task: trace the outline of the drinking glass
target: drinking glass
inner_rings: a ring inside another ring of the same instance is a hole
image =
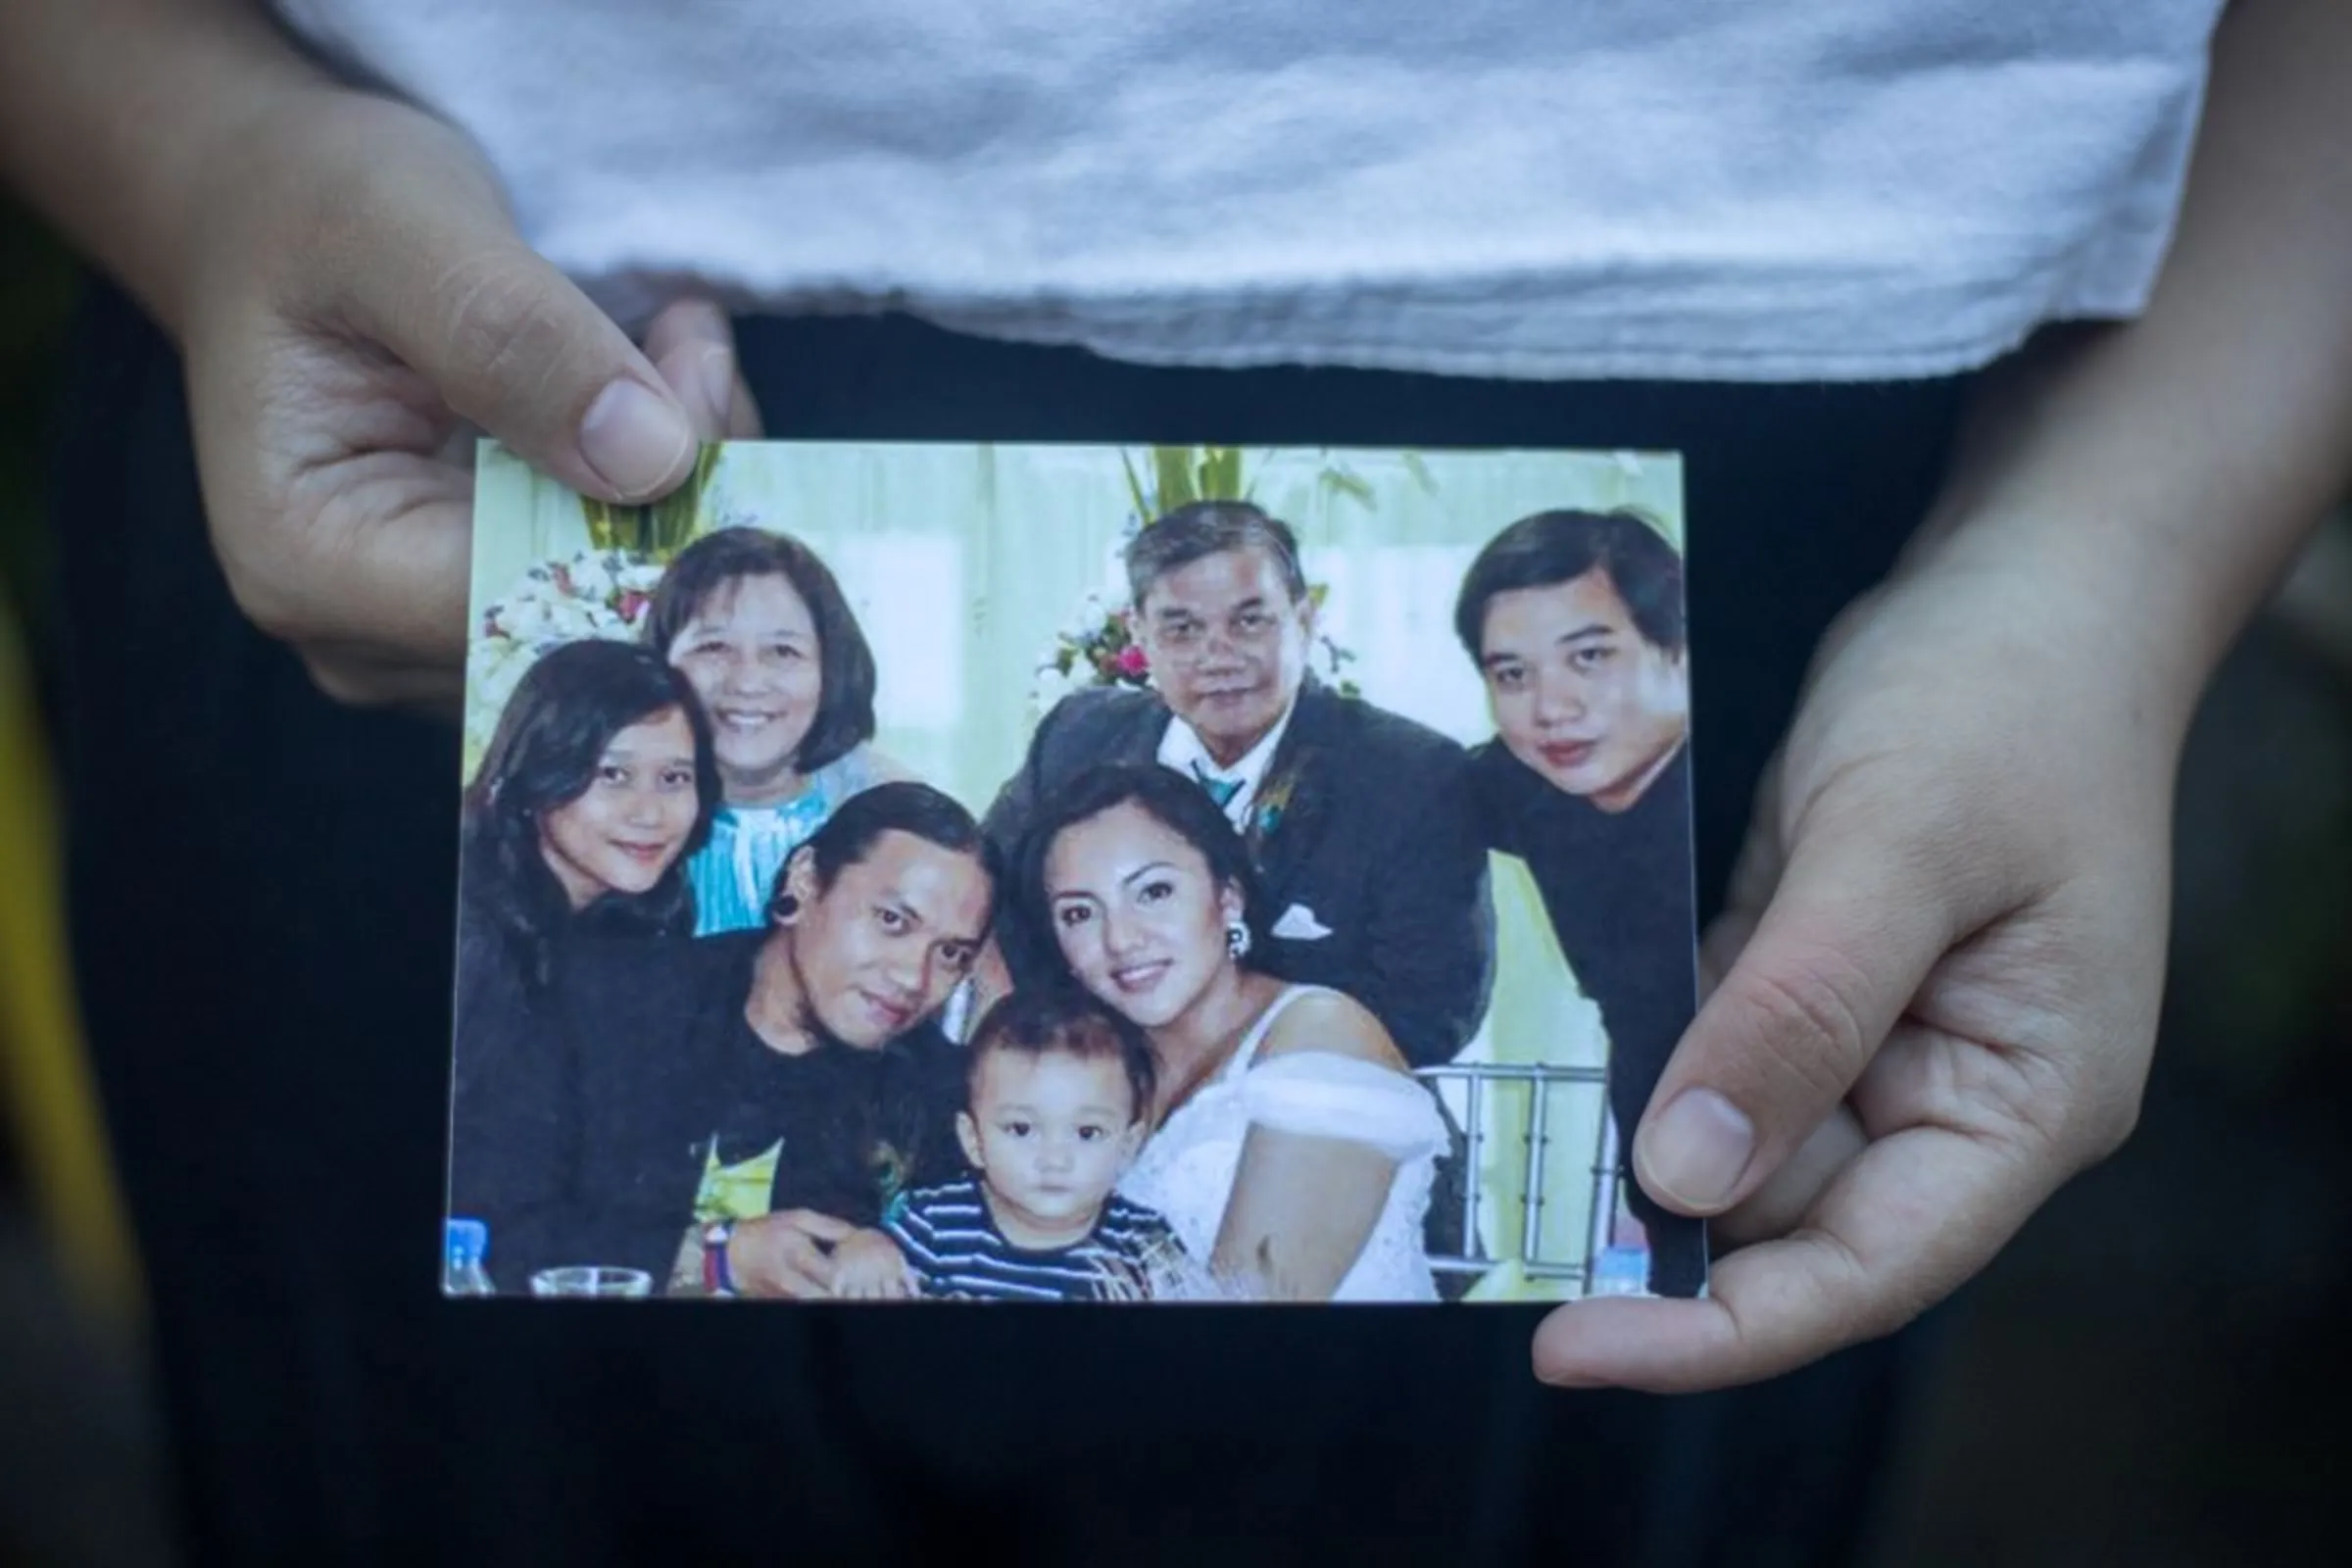
[[[644,1270],[612,1266],[584,1265],[547,1268],[530,1276],[531,1294],[536,1297],[646,1298],[652,1296],[653,1277]]]

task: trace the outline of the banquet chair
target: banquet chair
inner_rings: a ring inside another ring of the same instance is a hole
[[[1593,1261],[1608,1244],[1619,1196],[1619,1163],[1614,1123],[1606,1102],[1606,1071],[1599,1067],[1453,1061],[1415,1073],[1447,1102],[1461,1129],[1468,1177],[1460,1183],[1462,1251],[1429,1258],[1434,1273],[1481,1278],[1508,1265],[1532,1288],[1551,1298],[1583,1295],[1592,1282]],[[1591,1193],[1579,1221],[1564,1228],[1575,1240],[1562,1248],[1564,1222],[1546,1211],[1561,1200],[1546,1194],[1545,1170],[1559,1134],[1553,1130],[1569,1122],[1580,1102],[1590,1102],[1597,1127],[1590,1158]],[[1518,1154],[1505,1160],[1500,1184],[1482,1178],[1485,1154],[1499,1140],[1515,1140]]]

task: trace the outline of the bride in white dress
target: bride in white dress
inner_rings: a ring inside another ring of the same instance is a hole
[[[1060,795],[1025,854],[1024,903],[1045,919],[1074,978],[1145,1029],[1160,1068],[1151,1138],[1119,1183],[1121,1196],[1159,1211],[1213,1281],[1213,1295],[1244,1299],[1435,1301],[1422,1228],[1445,1129],[1428,1090],[1412,1079],[1386,1031],[1368,1010],[1338,991],[1286,984],[1248,966],[1247,852],[1222,813],[1195,784],[1158,765],[1093,769]]]

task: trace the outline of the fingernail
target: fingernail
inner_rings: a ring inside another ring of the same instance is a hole
[[[1703,1087],[1682,1093],[1659,1117],[1640,1146],[1642,1182],[1656,1196],[1693,1208],[1710,1209],[1725,1203],[1747,1165],[1756,1146],[1752,1122],[1723,1095]]]
[[[724,345],[714,345],[706,351],[700,363],[699,377],[706,405],[711,412],[716,423],[715,435],[724,437],[731,411],[734,375],[734,356]]]
[[[1539,1373],[1539,1380],[1557,1389],[1576,1391],[1595,1390],[1610,1387],[1609,1380],[1599,1375],[1570,1370],[1552,1370]]]
[[[675,407],[625,375],[612,381],[594,400],[582,420],[579,435],[581,454],[592,468],[624,500],[634,501],[652,495],[678,467],[695,441],[691,427]]]

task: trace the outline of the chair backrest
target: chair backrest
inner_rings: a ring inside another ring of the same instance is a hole
[[[1432,1270],[1442,1275],[1480,1275],[1512,1262],[1531,1284],[1571,1287],[1569,1294],[1582,1294],[1592,1280],[1593,1260],[1609,1242],[1621,1179],[1614,1123],[1607,1106],[1605,1069],[1529,1064],[1447,1063],[1415,1074],[1443,1098],[1463,1135],[1462,1252],[1429,1259]],[[1593,1102],[1598,1132],[1592,1147],[1590,1198],[1576,1223],[1555,1212],[1562,1196],[1547,1191],[1546,1174],[1556,1128],[1573,1119],[1569,1113],[1577,1102]],[[1484,1174],[1485,1154],[1497,1139],[1516,1140],[1521,1150],[1496,1180]]]

